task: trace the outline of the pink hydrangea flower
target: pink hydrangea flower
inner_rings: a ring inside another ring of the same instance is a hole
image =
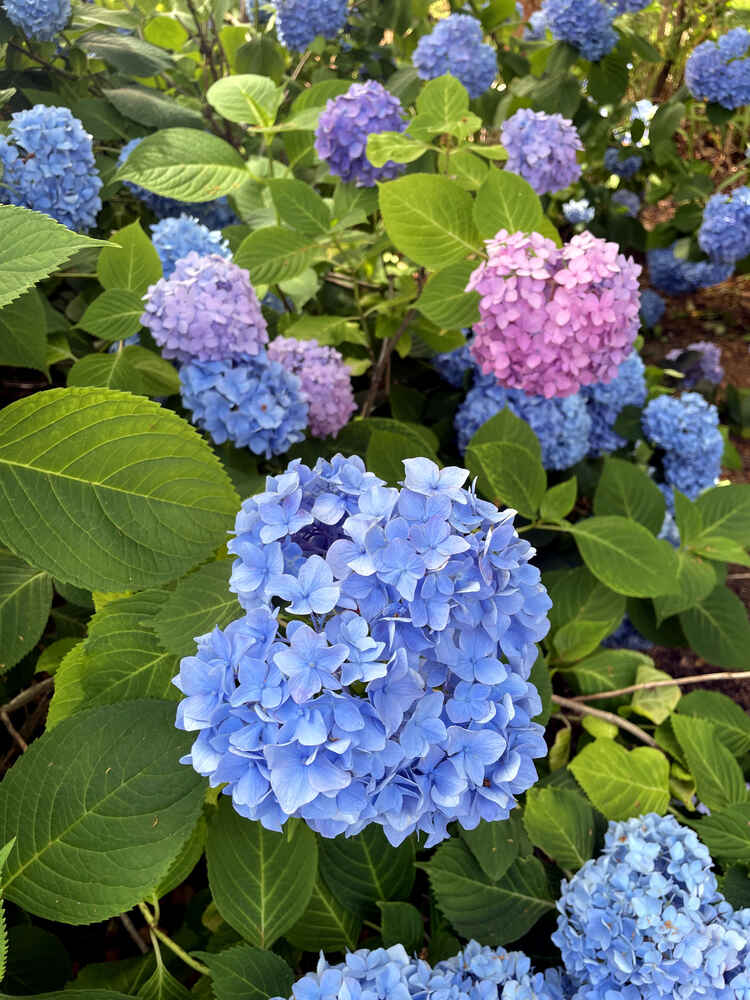
[[[540,234],[509,233],[503,229],[487,244],[488,258],[471,275],[467,289],[479,291],[481,321],[475,324],[471,350],[483,374],[493,374],[501,384],[548,398],[570,396],[586,385],[613,381],[621,363],[630,353],[639,329],[640,298],[638,280],[642,267],[620,253],[617,245],[583,232],[560,248]]]
[[[332,347],[322,346],[314,339],[303,341],[294,338],[276,337],[267,348],[270,360],[278,362],[288,371],[298,376],[301,382],[301,392],[309,407],[308,423],[311,434],[317,437],[335,436],[347,422],[356,408],[352,390],[350,372],[340,353]]]

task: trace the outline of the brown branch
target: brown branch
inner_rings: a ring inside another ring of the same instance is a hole
[[[418,311],[413,307],[406,314],[395,334],[383,341],[379,357],[372,375],[369,391],[361,412],[363,418],[368,417],[374,408],[376,399],[393,350]]]
[[[42,693],[54,685],[54,678],[48,677],[38,682],[20,693],[3,706],[0,706],[0,711],[7,713],[11,713],[36,698],[38,694]]]
[[[58,67],[31,51],[26,49],[12,41],[7,42],[8,47],[14,49],[28,58],[36,62],[41,66],[51,72],[56,73],[70,80],[76,80],[75,75],[62,68]]]
[[[615,690],[576,696],[573,700],[577,702],[601,700],[645,690],[655,689],[665,687],[686,685],[719,680],[738,680],[750,678],[750,671],[735,672],[729,671],[712,673],[640,683]]]
[[[149,949],[147,945],[140,935],[131,919],[127,913],[121,913],[119,919],[131,939],[139,950],[141,954],[147,954]]]
[[[0,721],[2,721],[11,737],[20,749],[23,753],[28,749],[28,745],[22,736],[15,728],[6,710],[0,710]]]
[[[552,702],[562,707],[580,714],[593,716],[616,726],[628,732],[647,745],[655,748],[658,746],[656,742],[649,734],[639,727],[625,719],[613,713],[593,708],[589,706],[576,701],[553,694],[551,698]]]

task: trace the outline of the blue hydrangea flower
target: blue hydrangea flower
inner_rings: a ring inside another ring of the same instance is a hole
[[[264,0],[245,0],[244,4],[247,19],[251,24],[255,24],[257,15],[258,24],[262,26],[266,24],[270,18],[271,14],[271,10]]]
[[[640,634],[632,623],[627,614],[618,627],[600,643],[603,647],[613,649],[626,649],[643,652],[652,648],[653,643]]]
[[[612,203],[616,205],[621,206],[630,217],[635,218],[638,216],[641,206],[641,199],[636,193],[626,189],[618,189],[612,196]]]
[[[229,583],[246,612],[245,617],[198,640],[197,656],[184,658],[176,684],[183,693],[176,725],[199,733],[186,762],[223,789],[239,813],[278,831],[290,816],[299,816],[323,836],[353,835],[375,822],[395,845],[415,831],[425,832],[431,845],[445,838],[450,821],[471,829],[481,820],[506,819],[518,795],[537,780],[533,759],[546,753],[541,727],[532,721],[541,708],[537,691],[528,681],[539,641],[548,630],[549,599],[530,560],[534,550],[515,533],[512,511],[501,512],[464,486],[469,472],[417,458],[404,461],[405,477],[401,489],[389,488],[357,459],[338,455],[311,468],[295,459],[281,475],[267,478],[265,491],[243,502],[229,548],[237,557]],[[287,625],[287,611],[304,616]]]
[[[747,54],[750,47],[750,33],[744,27],[736,27],[716,41],[705,41],[698,45],[687,60],[685,71],[685,80],[689,90],[694,97],[716,103],[733,110],[750,103],[750,58]]]
[[[710,198],[704,210],[702,223],[698,233],[698,242],[702,250],[714,261],[734,264],[750,254],[750,187],[743,186],[726,193],[717,193]]]
[[[254,453],[268,458],[286,452],[291,445],[304,439],[304,430],[307,424],[308,406],[302,397],[299,379],[262,353],[254,357],[230,361],[192,361],[180,367],[181,393],[183,404],[191,413],[192,422],[207,431],[217,445],[229,440],[239,447],[248,447]]]
[[[720,473],[724,444],[719,428],[718,409],[696,393],[685,393],[680,398],[662,395],[650,401],[643,412],[642,424],[645,435],[653,444],[664,450],[663,464],[666,483],[676,487],[692,501],[705,489],[715,484]]]
[[[626,13],[633,13],[641,11],[650,4],[653,0],[606,0],[615,7],[618,15]]]
[[[682,384],[686,388],[692,388],[701,381],[705,381],[714,385],[718,385],[724,377],[724,369],[721,363],[721,348],[716,344],[709,342],[701,341],[688,344],[684,349],[676,348],[669,351],[666,355],[666,359],[672,361],[679,359],[685,351],[697,353],[697,359],[683,373],[684,378]]]
[[[586,60],[596,62],[615,48],[618,37],[612,25],[616,12],[613,7],[598,0],[545,0],[542,9],[545,15],[549,29],[555,39],[566,42],[578,49]]]
[[[467,343],[451,351],[435,355],[432,360],[432,366],[445,381],[455,388],[462,388],[464,384],[467,373],[476,373],[478,369],[469,348],[470,336],[469,331],[463,330],[467,337]]]
[[[420,38],[413,56],[413,62],[421,79],[430,80],[445,74],[451,74],[462,83],[472,98],[480,97],[492,84],[497,74],[497,59],[493,47],[484,42],[482,27],[478,20],[466,14],[454,13],[439,21],[431,33]]]
[[[27,38],[37,41],[51,41],[66,27],[71,15],[71,0],[4,0],[4,9],[10,22],[20,29]]]
[[[605,151],[604,158],[604,166],[606,170],[624,179],[628,179],[634,176],[641,167],[643,161],[641,156],[636,154],[632,154],[622,157],[620,148],[616,147],[610,147]]]
[[[177,217],[164,219],[151,227],[152,241],[162,263],[164,277],[170,277],[174,271],[177,261],[192,252],[202,256],[217,254],[227,259],[232,258],[227,241],[223,239],[220,231],[212,231],[192,217],[183,214]]]
[[[566,188],[581,176],[581,167],[576,158],[577,151],[583,148],[578,132],[572,122],[559,114],[549,114],[522,108],[504,122],[501,131],[501,141],[508,154],[506,169],[523,176],[539,195]]]
[[[585,401],[591,424],[588,446],[588,456],[595,457],[610,453],[626,445],[626,441],[612,429],[620,413],[625,406],[642,406],[645,402],[647,394],[644,365],[639,355],[634,351],[620,366],[614,380],[608,383],[599,383],[581,388],[581,396]]]
[[[661,296],[651,289],[645,288],[641,292],[640,317],[643,325],[650,329],[656,326],[661,320],[665,310],[666,304]]]
[[[456,413],[455,422],[459,450],[465,451],[473,435],[486,421],[506,407],[530,425],[540,441],[543,466],[550,469],[566,469],[580,461],[586,454],[592,425],[583,396],[579,393],[568,397],[546,399],[542,396],[528,395],[521,390],[505,388],[497,383],[492,376],[479,376]]]
[[[595,215],[595,210],[588,200],[584,198],[579,200],[569,200],[562,205],[562,210],[565,217],[568,222],[573,225],[578,224],[587,224],[592,221]]]
[[[528,41],[536,41],[544,39],[548,27],[547,18],[544,10],[533,11],[529,18],[528,25],[524,32],[524,39]]]
[[[289,50],[302,51],[319,35],[331,40],[345,27],[348,14],[348,0],[273,0],[277,16],[277,32],[280,40]]]
[[[733,274],[733,264],[714,261],[693,261],[677,257],[674,251],[675,243],[669,248],[648,250],[647,257],[650,278],[653,285],[661,291],[671,295],[677,295],[689,293],[718,284],[728,279]]]
[[[84,231],[93,227],[102,204],[100,196],[102,181],[96,168],[91,137],[68,108],[38,104],[30,109],[12,114],[7,135],[0,135],[0,163],[2,175],[0,179],[0,201],[25,207],[48,215],[70,229]]]

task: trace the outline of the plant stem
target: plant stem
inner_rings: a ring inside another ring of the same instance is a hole
[[[8,41],[7,45],[30,59],[36,62],[52,73],[56,73],[68,79],[73,80],[77,79],[73,74],[64,69],[57,67],[45,59],[26,49],[12,41]]]
[[[367,397],[361,411],[362,418],[368,417],[374,408],[377,396],[392,352],[406,329],[416,314],[417,310],[413,308],[407,312],[395,334],[384,340],[372,377]]]
[[[37,695],[47,690],[54,685],[54,679],[50,677],[38,682],[20,693],[3,706],[0,706],[0,711],[9,713],[14,711],[31,701],[35,699]]]
[[[572,700],[576,702],[599,700],[615,697],[640,691],[672,686],[679,686],[719,680],[740,680],[750,678],[750,671],[735,672],[729,671],[712,673],[665,680],[661,680],[641,683],[610,691],[577,696]]]
[[[647,745],[655,748],[658,746],[655,740],[644,730],[632,723],[613,713],[593,708],[579,702],[553,694],[551,698],[552,702],[563,708],[566,708],[579,714],[591,715],[616,726],[628,732]]]
[[[124,928],[136,946],[142,954],[147,954],[148,948],[146,944],[138,933],[131,919],[127,913],[122,913],[119,918]]]
[[[193,969],[203,975],[210,975],[210,970],[204,965],[193,958],[156,925],[156,921],[153,914],[144,903],[139,903],[138,907],[147,923],[152,934],[162,943],[167,947],[186,964]]]

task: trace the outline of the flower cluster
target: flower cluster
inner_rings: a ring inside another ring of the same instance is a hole
[[[429,846],[445,838],[450,821],[472,829],[481,820],[506,819],[518,795],[537,780],[533,759],[546,753],[541,726],[531,721],[541,711],[538,693],[528,679],[537,654],[535,643],[547,633],[550,601],[530,560],[535,551],[515,533],[512,510],[502,512],[463,487],[469,473],[418,458],[405,460],[405,481],[400,489],[386,487],[358,458],[338,456],[309,468],[295,459],[282,475],[267,478],[265,491],[243,502],[229,548],[237,557],[229,584],[247,613],[244,617],[199,639],[197,656],[184,658],[176,684],[185,696],[178,708],[177,727],[200,732],[186,761],[230,796],[237,812],[278,831],[290,816],[299,816],[323,836],[351,835],[376,822],[394,845],[416,830],[427,833]]]
[[[684,378],[682,384],[686,388],[692,388],[702,381],[717,385],[721,382],[724,376],[724,369],[721,363],[721,348],[716,344],[709,342],[702,341],[690,343],[685,349],[676,348],[669,351],[666,355],[666,359],[670,361],[678,361],[685,352],[693,352],[696,356],[687,367],[682,369]]]
[[[617,147],[610,147],[605,151],[604,158],[604,166],[606,170],[624,179],[628,179],[634,176],[642,166],[643,159],[639,154],[622,155],[622,150]]]
[[[440,20],[431,33],[420,38],[413,56],[413,62],[421,79],[429,80],[449,73],[463,84],[471,97],[479,97],[491,86],[497,74],[497,59],[493,47],[484,42],[481,24],[475,18],[465,14],[454,13]]]
[[[535,41],[544,40],[548,26],[546,14],[544,10],[538,10],[531,13],[529,18],[528,25],[524,32],[524,40],[531,41]]]
[[[268,340],[267,327],[258,299],[247,272],[217,253],[202,257],[197,253],[191,252],[177,261],[171,276],[162,278],[148,289],[141,321],[150,331],[165,358],[180,361],[223,361],[257,355]]]
[[[269,344],[268,357],[299,378],[301,393],[309,408],[309,428],[312,435],[318,437],[335,436],[347,422],[356,408],[352,390],[350,371],[339,352],[332,347],[319,345],[316,340],[301,341],[293,338],[278,337]]]
[[[650,131],[649,126],[658,109],[659,106],[647,99],[642,99],[635,102],[631,109],[630,116],[631,122],[636,121],[641,121],[644,126],[642,137],[635,143],[639,147],[644,147],[648,145],[650,140]],[[621,146],[628,147],[633,144],[633,139],[632,134],[629,130],[621,133],[619,137]]]
[[[21,30],[27,38],[37,41],[50,41],[64,29],[71,17],[71,0],[4,0],[4,9],[9,21]]]
[[[476,370],[476,364],[469,348],[469,338],[466,343],[451,351],[438,354],[432,358],[432,364],[434,368],[443,379],[455,388],[463,388],[467,373],[475,374]]]
[[[542,8],[549,28],[553,36],[557,40],[566,42],[579,50],[585,59],[594,62],[599,60],[615,48],[618,38],[612,24],[617,12],[613,7],[598,0],[545,0]]]
[[[247,18],[250,23],[254,24],[257,16],[258,25],[262,26],[266,24],[271,17],[271,11],[264,0],[245,0],[244,6]]]
[[[664,450],[663,464],[665,481],[693,500],[705,489],[713,485],[719,476],[724,447],[723,439],[719,429],[718,410],[699,394],[688,392],[679,398],[663,395],[650,400],[643,413],[642,424],[645,435],[654,444]]]
[[[457,411],[455,421],[459,449],[464,452],[475,432],[488,420],[506,407],[528,424],[539,439],[544,467],[550,469],[567,469],[582,459],[587,453],[592,423],[584,400],[580,394],[559,398],[546,399],[541,396],[533,396],[516,389],[505,389],[490,376],[480,376]]]
[[[717,41],[705,41],[698,45],[688,58],[685,70],[685,80],[689,90],[694,97],[716,103],[733,110],[750,103],[750,58],[747,54],[750,47],[750,32],[741,26],[731,30]]]
[[[588,200],[584,198],[579,200],[569,200],[562,205],[562,210],[565,217],[568,222],[573,225],[582,223],[587,224],[592,221],[595,215],[595,210]]]
[[[277,17],[277,30],[280,41],[290,50],[300,51],[306,48],[319,34],[328,39],[334,38],[345,26],[348,14],[348,0],[274,0]]]
[[[626,13],[633,13],[641,11],[651,3],[651,0],[608,0],[606,1],[614,6],[618,15]]]
[[[640,314],[643,325],[648,328],[652,328],[660,322],[665,311],[666,305],[662,297],[650,288],[642,289],[641,295]]]
[[[702,222],[698,234],[698,242],[702,250],[714,261],[733,264],[750,255],[750,187],[744,186],[727,193],[717,193],[710,198],[704,210]]]
[[[481,321],[475,325],[471,350],[484,374],[492,373],[502,384],[547,397],[572,395],[583,385],[613,380],[620,364],[630,352],[639,328],[639,266],[619,253],[619,247],[585,232],[575,236],[561,248],[540,234],[508,233],[504,229],[487,243],[488,259],[473,272],[466,290],[478,290]]]
[[[151,227],[152,241],[162,263],[164,277],[169,278],[173,273],[178,260],[182,259],[192,252],[196,253],[200,256],[218,255],[228,259],[232,256],[227,241],[222,238],[221,232],[217,230],[211,231],[194,217],[184,214],[173,218],[165,218]]]
[[[191,421],[209,433],[216,445],[229,440],[238,447],[247,447],[254,453],[268,458],[286,452],[291,445],[303,440],[308,418],[308,406],[303,396],[299,379],[276,362],[271,362],[263,351],[255,357],[215,361],[190,361],[180,367],[180,390],[184,407],[191,412]]]
[[[102,181],[96,168],[91,137],[68,108],[38,104],[30,109],[12,114],[7,135],[0,135],[0,171],[2,178],[0,201],[25,207],[49,215],[68,228],[79,231],[91,228],[102,205],[100,194]]]
[[[633,218],[637,217],[641,208],[641,199],[635,192],[625,189],[618,189],[612,196],[612,203],[623,207],[628,215]]]
[[[649,274],[652,284],[661,291],[671,295],[687,294],[703,288],[718,284],[728,279],[733,271],[733,264],[714,261],[693,261],[676,256],[674,243],[670,248],[654,249],[648,251],[647,256]]]
[[[373,187],[377,181],[393,179],[403,171],[403,165],[388,160],[382,167],[374,167],[365,154],[369,135],[390,131],[402,132],[406,126],[401,103],[377,81],[370,80],[363,84],[354,83],[346,93],[328,101],[324,110],[320,115],[315,136],[315,148],[320,159],[326,162],[331,173],[347,182],[355,182],[358,186]]]
[[[625,406],[643,406],[647,395],[644,365],[638,353],[634,352],[621,363],[614,379],[608,383],[599,383],[585,387],[581,391],[591,422],[591,431],[589,436],[588,453],[589,457],[598,457],[624,447],[627,442],[614,431],[614,426],[619,415]]]
[[[522,107],[502,124],[501,141],[508,154],[506,168],[522,176],[539,195],[564,189],[581,177],[581,167],[576,158],[577,151],[583,148],[578,132],[572,122],[559,114],[547,114]]]

